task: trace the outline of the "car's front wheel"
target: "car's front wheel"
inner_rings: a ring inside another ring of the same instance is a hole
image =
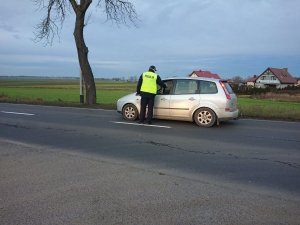
[[[134,121],[135,120],[138,118],[138,111],[135,105],[131,104],[128,104],[124,106],[122,112],[123,118],[126,120]]]
[[[199,126],[208,127],[210,127],[214,125],[216,121],[216,116],[213,110],[212,110],[208,108],[201,108],[197,110],[194,115],[194,119],[195,123]]]

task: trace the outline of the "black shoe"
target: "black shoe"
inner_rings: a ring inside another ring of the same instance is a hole
[[[137,123],[141,124],[144,124],[144,121],[140,121]]]
[[[147,122],[150,126],[152,123],[152,121],[147,121]]]

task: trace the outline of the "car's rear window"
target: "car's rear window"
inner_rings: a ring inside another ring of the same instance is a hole
[[[234,94],[234,93],[231,87],[227,82],[223,82],[225,86],[225,87],[229,94]]]

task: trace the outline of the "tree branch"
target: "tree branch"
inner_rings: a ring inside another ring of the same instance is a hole
[[[127,20],[136,26],[136,22],[138,19],[134,6],[131,2],[120,0],[104,0],[105,7],[105,11],[107,16],[107,20],[113,20],[118,24],[122,23],[127,24]],[[100,7],[103,0],[99,0],[97,6],[98,7]]]
[[[49,0],[48,4],[46,7],[43,0],[35,0],[35,3],[39,6],[40,10],[45,10],[47,11],[46,15],[42,21],[34,28],[38,31],[35,34],[35,39],[36,41],[40,41],[45,38],[46,45],[48,44],[52,45],[53,40],[56,34],[59,38],[59,31],[62,27],[66,16],[66,11],[69,9],[67,8],[65,0]],[[60,26],[57,25],[57,22],[59,22]]]

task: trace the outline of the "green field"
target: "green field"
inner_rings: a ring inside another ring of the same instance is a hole
[[[69,106],[75,106],[86,107],[88,106],[79,104],[79,79],[28,79],[24,78],[16,79],[6,79],[0,78],[0,102],[24,103]],[[276,119],[300,121],[300,103],[296,102],[282,101],[250,98],[252,96],[238,96],[238,105],[241,117],[247,117],[267,119]],[[112,81],[96,80],[97,96],[97,105],[92,107],[107,108],[115,108],[117,99],[127,94],[135,91],[136,83],[132,82],[122,82]]]
[[[79,80],[73,79],[59,79],[23,80],[6,80],[0,79],[0,101],[11,102],[23,102],[39,104],[53,104],[64,105],[62,104],[70,105],[74,105],[79,104],[79,97],[80,93],[79,88]],[[105,107],[113,107],[116,103],[117,99],[129,93],[134,92],[136,87],[136,83],[125,82],[107,81],[96,81],[97,97],[97,105]]]
[[[238,96],[238,107],[240,111],[240,117],[248,117],[266,119],[274,119],[287,120],[300,121],[300,103],[298,102],[279,101],[275,100],[255,99],[248,97]]]

